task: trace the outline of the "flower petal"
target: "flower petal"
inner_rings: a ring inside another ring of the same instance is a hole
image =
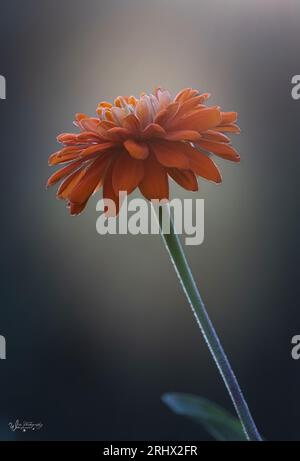
[[[200,176],[204,178],[215,182],[219,184],[222,180],[219,170],[215,164],[208,156],[201,152],[197,151],[194,147],[189,153],[190,164],[190,168],[195,174]]]
[[[144,159],[148,157],[149,153],[149,149],[146,143],[142,142],[138,142],[133,139],[127,139],[123,144],[126,149],[131,156],[132,157],[136,159]]]
[[[183,118],[177,119],[172,123],[172,129],[189,130],[195,130],[199,132],[205,131],[212,128],[216,127],[220,123],[221,119],[220,112],[217,108],[209,108],[205,109],[202,109],[195,111],[189,115]],[[171,127],[168,128],[171,129]]]
[[[140,124],[138,119],[134,114],[130,114],[123,118],[122,122],[122,126],[134,134],[138,133],[140,130]]]
[[[109,156],[104,154],[104,155],[97,159],[86,169],[84,174],[77,185],[76,185],[68,195],[69,202],[75,203],[82,204],[87,201],[94,191],[99,182],[103,176],[107,168],[108,163],[110,159]]]
[[[134,159],[125,151],[124,151],[116,158],[113,169],[112,174],[112,184],[116,195],[121,191],[126,191],[129,195],[139,184],[144,176],[144,162]]]
[[[67,176],[71,173],[81,165],[82,165],[82,161],[80,160],[69,164],[63,168],[60,169],[54,173],[50,176],[47,182],[47,187],[53,186],[55,184],[62,179]]]
[[[164,166],[169,167],[173,167],[181,169],[189,169],[189,161],[185,153],[187,146],[184,142],[176,142],[168,141],[160,139],[151,141],[151,149],[154,153],[158,161]]]
[[[78,123],[79,127],[86,131],[95,132],[97,132],[97,128],[100,122],[98,118],[82,118]]]
[[[87,204],[87,201],[81,204],[69,202],[68,206],[69,208],[70,213],[73,217],[73,215],[77,215],[81,213],[85,208]]]
[[[237,120],[238,115],[237,112],[221,112],[221,124],[223,125],[227,125],[233,123],[235,123]]]
[[[62,182],[57,191],[57,197],[61,199],[67,199],[69,194],[74,187],[79,183],[80,179],[84,176],[85,172],[86,169],[84,167],[76,171],[71,174]]]
[[[217,131],[222,132],[231,132],[237,134],[241,133],[240,132],[240,128],[235,124],[231,124],[227,125],[220,125],[214,129]]]
[[[151,123],[144,129],[142,133],[142,137],[143,139],[158,138],[164,137],[166,134],[166,132],[163,127],[155,123]]]
[[[169,199],[169,189],[168,178],[167,173],[164,167],[163,168],[152,154],[145,161],[145,174],[143,179],[139,185],[139,188],[142,194],[149,200],[154,199]]]
[[[177,101],[182,103],[189,99],[198,95],[198,91],[190,88],[186,88],[182,90],[176,95],[174,101],[178,102]]]
[[[158,112],[154,120],[155,124],[158,124],[163,126],[168,122],[169,122],[174,119],[179,109],[179,103],[175,102],[173,102],[163,109]]]
[[[174,181],[175,181],[181,186],[187,190],[193,191],[197,191],[198,189],[198,185],[197,180],[195,175],[192,171],[188,170],[179,170],[175,168],[171,168],[167,170],[169,175],[171,176]]]
[[[147,98],[146,100],[146,96],[142,96],[138,101],[136,106],[135,109],[135,114],[139,121],[142,128],[145,128],[150,122],[151,124],[151,112],[149,104]]]
[[[207,130],[207,131],[202,133],[202,139],[205,139],[211,141],[221,142],[230,143],[230,139],[225,135],[224,134],[214,130]]]
[[[201,139],[201,134],[196,131],[190,130],[179,130],[175,131],[167,132],[166,136],[163,138],[169,141],[184,141],[182,140],[191,141],[196,141],[200,139]]]
[[[85,159],[95,154],[100,154],[105,151],[114,146],[115,144],[112,142],[105,142],[100,144],[94,145],[92,145],[82,150],[81,155],[80,153],[80,158],[84,158]]]
[[[237,162],[240,160],[240,156],[237,152],[232,146],[225,143],[216,142],[212,141],[200,140],[195,143],[196,145],[200,147],[200,148],[212,153],[225,159]]]
[[[113,217],[118,215],[120,207],[119,199],[119,195],[115,193],[112,182],[112,174],[114,166],[114,161],[112,161],[106,172],[103,183],[103,192],[104,206],[107,199],[112,200],[113,200],[115,204],[116,212],[114,215],[112,208],[106,205],[105,208],[106,208],[105,212],[107,217]]]

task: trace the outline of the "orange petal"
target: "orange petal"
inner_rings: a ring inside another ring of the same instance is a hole
[[[94,191],[99,182],[103,176],[106,170],[109,159],[108,155],[104,155],[94,161],[86,170],[83,177],[81,178],[79,182],[71,191],[68,195],[68,199],[73,203],[82,204],[87,201]]]
[[[181,104],[177,114],[177,116],[185,114],[188,112],[197,108],[197,106],[203,102],[203,95],[199,95],[187,100]],[[203,108],[205,107],[204,105]]]
[[[195,144],[200,147],[200,148],[219,156],[225,159],[238,162],[240,159],[240,157],[236,150],[231,146],[227,144],[211,141],[201,140],[196,143]]]
[[[140,142],[138,142],[133,139],[127,139],[123,144],[126,149],[133,158],[138,159],[144,159],[148,157],[149,153],[149,149],[146,143]]]
[[[202,133],[202,139],[205,139],[211,141],[222,142],[229,143],[230,141],[230,139],[225,135],[224,134],[217,131],[211,130],[207,130],[207,131]]]
[[[233,124],[229,125],[222,125],[215,128],[216,131],[223,132],[230,132],[238,134],[240,133],[240,129],[236,124]]]
[[[86,158],[92,156],[90,155],[101,153],[107,150],[115,145],[113,142],[106,142],[95,145],[92,145],[82,150],[80,157],[86,159]]]
[[[71,215],[76,215],[80,214],[83,211],[87,204],[87,200],[85,203],[81,204],[73,203],[71,202],[70,201],[68,205],[69,209]]]
[[[57,171],[50,176],[47,182],[47,187],[49,187],[55,184],[62,179],[68,175],[76,169],[81,165],[82,165],[82,161],[80,160],[81,161],[74,162]]]
[[[184,141],[182,140],[191,141],[195,141],[200,140],[201,136],[197,131],[189,130],[179,130],[175,131],[167,132],[166,136],[163,138],[169,141]]]
[[[79,121],[78,124],[80,127],[81,128],[86,131],[96,132],[97,130],[97,128],[100,122],[98,118],[84,118]]]
[[[84,143],[95,142],[101,142],[101,138],[98,133],[85,131],[87,132],[83,132],[77,135],[77,141],[80,141]]]
[[[63,133],[57,136],[57,141],[61,143],[69,143],[76,142],[77,138],[77,135],[73,133]]]
[[[62,151],[60,151],[56,152],[51,155],[50,156],[48,160],[49,165],[55,165],[68,162],[79,158],[82,151],[81,149],[75,148],[77,149],[72,152],[66,152],[62,153]]]
[[[139,100],[138,101],[135,110],[135,114],[137,117],[140,123],[142,128],[145,128],[150,122],[151,124],[151,114],[150,109],[146,96],[144,96]]]
[[[165,168],[161,166],[153,155],[150,155],[145,161],[145,175],[139,186],[141,192],[148,200],[155,199],[169,199],[169,190],[168,177]]]
[[[223,125],[227,125],[233,123],[235,123],[237,120],[238,115],[237,112],[221,112],[221,124]]]
[[[173,120],[177,113],[179,109],[179,103],[175,102],[173,102],[163,109],[158,112],[154,120],[155,123],[160,125],[164,125],[171,120]]]
[[[116,214],[112,214],[112,210],[111,207],[106,206],[106,214],[108,217],[112,217],[118,215],[120,207],[119,198],[118,194],[115,193],[112,182],[112,173],[114,166],[114,161],[112,161],[105,175],[103,183],[103,192],[104,206],[105,204],[106,199],[108,199],[113,200],[115,204],[116,210]]]
[[[142,138],[144,139],[157,138],[164,137],[166,134],[166,130],[165,132],[164,128],[157,124],[153,123],[151,123],[144,129],[142,133]]]
[[[120,154],[115,160],[113,169],[112,174],[112,183],[116,195],[121,191],[126,191],[129,195],[139,184],[144,176],[144,162],[134,159],[125,151]]]
[[[204,178],[215,182],[219,184],[222,180],[219,170],[215,164],[208,156],[201,152],[197,151],[194,147],[189,153],[190,163],[190,168],[195,174],[200,176]]]
[[[190,88],[186,88],[186,89],[181,90],[176,96],[174,100],[182,103],[187,100],[198,95],[198,91]]]
[[[110,138],[111,139],[115,141],[122,141],[129,137],[132,134],[127,129],[120,127],[116,127],[109,129],[107,132],[107,134]]]
[[[181,186],[186,189],[192,191],[197,191],[198,189],[198,185],[197,180],[195,175],[192,171],[188,170],[179,170],[175,168],[171,168],[167,170],[169,175]]]
[[[188,158],[185,153],[186,149],[190,147],[182,142],[175,142],[163,140],[155,140],[151,141],[151,148],[155,155],[158,161],[164,166],[169,167],[173,167],[183,169],[189,169],[189,162]]]
[[[157,100],[158,100],[158,110],[160,110],[167,107],[171,102],[171,96],[168,90],[162,90],[161,88],[157,88],[155,92]]]
[[[216,127],[220,123],[221,119],[220,112],[217,108],[206,108],[208,109],[203,109],[195,111],[191,114],[183,118],[179,119],[176,118],[174,123],[172,125],[173,129],[188,130],[195,130],[199,132],[205,131],[212,128]]]
[[[82,113],[76,113],[75,116],[75,120],[76,122],[80,122],[81,120],[89,118],[86,114]]]
[[[66,199],[73,188],[79,183],[80,179],[84,176],[85,172],[85,168],[81,168],[70,175],[62,182],[57,191],[57,197],[61,199]]]
[[[140,130],[140,124],[138,119],[134,114],[130,114],[123,118],[122,122],[122,126],[134,134],[138,133]]]

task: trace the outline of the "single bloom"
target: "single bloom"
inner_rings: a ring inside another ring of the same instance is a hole
[[[172,99],[169,91],[158,88],[153,94],[142,94],[140,98],[120,96],[113,103],[101,102],[97,109],[98,117],[90,117],[81,113],[77,114],[74,124],[79,128],[79,133],[63,133],[56,138],[64,146],[49,157],[49,165],[65,165],[49,178],[47,185],[51,186],[62,180],[57,192],[57,197],[67,201],[71,215],[79,214],[85,207],[91,195],[102,187],[104,200],[111,199],[115,202],[117,214],[119,210],[119,191],[125,191],[129,194],[138,187],[143,195],[148,199],[169,199],[169,177],[186,189],[192,191],[198,191],[197,176],[219,183],[221,179],[220,172],[210,156],[212,154],[231,161],[238,162],[240,158],[235,149],[231,146],[230,139],[224,133],[239,133],[239,128],[236,124],[237,112],[222,112],[219,106],[207,107],[206,102],[210,95],[206,93],[200,95],[197,90],[188,88],[183,90]]]

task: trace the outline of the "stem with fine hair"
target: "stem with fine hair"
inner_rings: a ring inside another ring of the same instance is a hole
[[[258,431],[240,387],[233,371],[213,325],[209,317],[193,276],[185,255],[178,235],[175,230],[169,207],[168,205],[163,205],[157,210],[161,234],[174,267],[197,322],[224,382],[241,423],[247,439],[251,441],[261,441],[262,439]],[[164,233],[163,228],[163,223],[166,218],[170,220],[170,233]]]

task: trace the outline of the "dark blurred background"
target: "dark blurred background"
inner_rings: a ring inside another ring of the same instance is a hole
[[[99,100],[110,100],[120,94],[138,94],[161,85],[176,93],[183,87],[190,86],[213,93],[211,103],[220,105],[226,110],[238,110],[242,135],[233,140],[241,154],[241,163],[237,165],[218,160],[224,181],[219,187],[201,180],[198,197],[205,198],[205,241],[200,247],[185,247],[196,279],[261,431],[268,440],[300,440],[300,362],[291,359],[291,336],[300,333],[298,249],[299,227],[299,152],[300,102],[291,99],[291,77],[299,73],[300,1],[178,0],[85,0],[1,0],[0,33],[0,73],[7,78],[7,100],[0,101],[2,170],[1,179],[1,296],[0,333],[7,339],[7,360],[0,361],[0,430],[2,439],[13,438],[7,424],[17,419],[44,423],[42,431],[16,435],[18,439],[65,440],[204,440],[210,437],[194,423],[174,415],[161,403],[161,395],[168,391],[189,392],[205,396],[233,411],[231,403],[192,316],[160,238],[156,236],[100,236],[95,232],[97,196],[91,200],[85,213],[76,218],[70,218],[63,202],[56,201],[54,190],[46,191],[44,186],[50,171],[47,163],[48,155],[57,149],[56,134],[71,130],[74,113],[83,112],[93,115]],[[186,198],[192,195],[174,186],[172,195]]]

